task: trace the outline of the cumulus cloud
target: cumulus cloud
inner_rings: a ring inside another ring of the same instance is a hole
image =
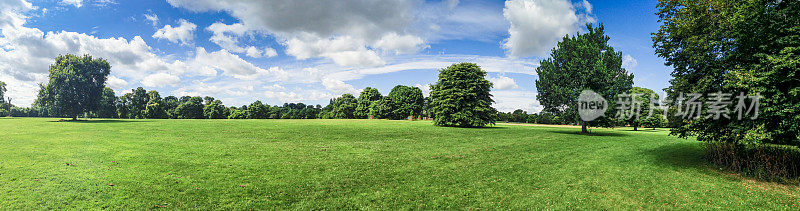
[[[352,0],[326,1],[303,0],[299,1],[271,1],[249,0],[227,1],[205,0],[167,0],[171,5],[197,12],[212,11],[226,11],[241,21],[241,28],[267,33],[277,37],[282,44],[287,46],[287,53],[299,59],[320,58],[332,59],[337,65],[363,67],[384,65],[384,61],[380,57],[372,48],[376,48],[390,52],[407,52],[418,48],[422,43],[420,38],[405,32],[414,20],[411,9],[422,2],[413,0],[375,1]],[[222,36],[212,37],[212,42],[218,43],[226,49],[233,49],[233,46],[225,47],[231,39]],[[404,39],[398,44],[391,44],[387,42],[380,42],[381,38],[394,36]],[[241,34],[232,33],[228,36],[241,36]]]
[[[343,94],[347,93],[354,94],[354,95],[360,92],[360,90],[355,89],[353,86],[344,82],[343,81],[330,78],[326,78],[322,80],[322,84],[326,89],[334,92],[338,94]]]
[[[591,10],[591,5],[585,1],[581,5],[582,11],[578,11],[574,5],[568,0],[510,0],[505,3],[503,14],[510,24],[508,31],[510,37],[504,41],[503,46],[511,57],[520,57],[537,56],[542,57],[547,56],[548,51],[554,47],[560,38],[567,34],[573,33],[578,31],[582,25],[593,20],[588,14]]]
[[[198,47],[196,50],[196,54],[194,59],[189,65],[190,67],[200,69],[199,72],[204,73],[208,76],[216,75],[217,71],[222,71],[224,75],[231,76],[238,79],[251,80],[258,78],[266,79],[270,81],[287,80],[289,76],[287,72],[280,68],[276,67],[265,69],[258,67],[246,61],[240,57],[225,50],[208,53],[204,48]]]
[[[638,61],[634,58],[631,56],[626,54],[626,55],[623,56],[622,65],[622,67],[629,71],[633,70],[637,65],[638,67]]]
[[[161,39],[165,39],[171,42],[176,43],[181,43],[182,45],[186,45],[190,44],[194,37],[194,32],[197,26],[197,25],[180,18],[178,27],[173,27],[170,25],[166,25],[162,28],[158,30],[153,34],[153,38]]]
[[[502,76],[494,77],[490,77],[487,79],[493,83],[493,87],[500,90],[514,89],[518,88],[518,86],[515,81],[514,79],[507,77],[500,75]]]
[[[521,109],[530,113],[536,113],[540,112],[544,108],[540,104],[536,97],[537,93],[532,91],[516,90],[495,90],[491,92],[495,101],[494,107],[499,111],[504,112],[511,112],[517,109]]]
[[[116,91],[122,90],[123,89],[128,86],[128,82],[122,79],[112,75],[107,78],[106,85]]]
[[[156,87],[173,86],[179,82],[180,78],[177,76],[165,73],[158,73],[147,76],[143,79],[142,84],[149,87]]]

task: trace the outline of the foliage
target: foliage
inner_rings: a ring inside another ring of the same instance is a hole
[[[773,180],[779,180],[800,177],[800,163],[796,162],[800,159],[800,149],[794,146],[767,144],[748,144],[748,145],[726,142],[705,142],[703,148],[707,159],[712,163],[728,170],[742,172],[760,179]]]
[[[204,106],[203,111],[205,118],[210,119],[223,119],[228,118],[230,114],[228,108],[226,108],[220,100],[215,100],[211,99],[214,101],[208,102],[210,100],[206,100],[206,105]]]
[[[102,95],[105,82],[110,72],[111,67],[107,61],[103,59],[93,59],[89,54],[82,57],[78,57],[74,55],[69,54],[58,56],[54,64],[50,66],[47,85],[40,90],[39,101],[44,107],[51,108],[56,114],[77,119],[78,115],[96,110],[99,106]]]
[[[357,99],[351,94],[344,94],[340,97],[336,98],[332,100],[332,106],[330,111],[327,117],[338,119],[351,119],[355,118],[354,112],[357,105]]]
[[[486,73],[477,65],[473,63],[459,63],[440,70],[437,82],[431,86],[431,94],[430,111],[434,119],[434,124],[440,126],[473,127],[482,127],[488,124],[494,124],[497,112],[492,106],[494,102],[491,97],[490,90],[493,84],[485,79]]]
[[[395,107],[391,114],[386,114],[391,119],[405,119],[410,116],[420,117],[424,106],[424,97],[421,90],[417,87],[412,87],[401,85],[396,85],[390,92],[387,97],[391,99]]]
[[[394,112],[397,107],[394,103],[393,99],[390,97],[384,97],[371,104],[369,116],[370,115],[377,119],[403,119],[400,117],[394,116]]]
[[[358,103],[356,109],[355,107],[354,116],[357,118],[367,118],[370,114],[370,107],[374,102],[379,100],[383,97],[377,89],[370,87],[366,87],[360,94],[357,101]]]
[[[760,93],[760,110],[757,118],[751,113],[739,120],[735,117],[716,120],[707,118],[678,121],[671,133],[683,137],[696,136],[699,141],[750,144],[764,143],[800,146],[800,82],[800,15],[800,1],[741,0],[737,1],[717,0],[695,1],[662,0],[658,5],[658,15],[662,25],[658,32],[653,34],[654,46],[658,55],[666,59],[666,64],[673,67],[671,83],[666,90],[670,99],[676,99],[680,93],[745,93],[749,95]],[[736,103],[732,103],[727,109],[733,111]]]
[[[553,113],[569,122],[581,122],[582,132],[587,133],[587,126],[613,126],[616,121],[611,118],[615,113],[614,107],[610,106],[606,111],[605,115],[591,122],[582,122],[578,114],[578,97],[583,90],[591,90],[597,93],[607,100],[609,105],[615,105],[616,95],[627,92],[633,84],[633,75],[628,73],[622,66],[622,53],[613,49],[608,43],[610,38],[606,35],[602,23],[596,28],[587,23],[587,33],[578,33],[574,36],[566,35],[551,52],[550,58],[542,61],[540,66],[536,70],[539,77],[536,81],[537,92],[537,98],[546,111]]]
[[[117,105],[118,99],[115,95],[114,91],[110,88],[104,87],[101,97],[100,103],[98,108],[95,112],[97,117],[104,118],[117,118]]]
[[[265,105],[260,101],[255,101],[255,102],[251,104],[247,107],[247,112],[249,120],[250,119],[267,119],[269,116],[269,106]]]
[[[186,101],[182,103],[176,108],[176,112],[178,113],[178,117],[182,119],[202,119],[205,117],[203,111],[204,106],[203,103],[203,98],[199,97],[189,97]]]

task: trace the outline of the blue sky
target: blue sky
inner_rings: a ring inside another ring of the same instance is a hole
[[[668,85],[670,68],[663,65],[663,60],[655,56],[650,35],[659,28],[655,11],[656,1],[590,1],[540,0],[478,1],[460,0],[431,1],[409,0],[385,1],[348,0],[335,1],[183,0],[124,1],[120,0],[61,0],[43,1],[3,0],[0,4],[0,80],[8,84],[8,95],[16,105],[29,105],[35,99],[37,84],[46,81],[48,66],[58,54],[89,54],[107,59],[113,65],[108,84],[120,95],[140,86],[167,95],[215,96],[227,105],[239,106],[258,100],[275,105],[290,101],[325,105],[330,98],[346,93],[356,94],[366,86],[377,87],[385,96],[393,86],[400,84],[424,88],[436,81],[437,70],[455,62],[474,62],[483,67],[494,84],[495,107],[504,112],[520,108],[533,113],[542,109],[536,100],[535,69],[561,36],[581,31],[586,23],[603,23],[614,48],[624,54],[626,69],[635,75],[635,85],[659,91]]]

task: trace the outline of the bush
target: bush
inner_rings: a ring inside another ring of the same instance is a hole
[[[793,146],[769,144],[741,144],[721,142],[706,142],[703,147],[705,152],[706,158],[713,164],[731,171],[737,171],[757,178],[769,180],[790,179],[797,178],[800,174],[800,148]]]

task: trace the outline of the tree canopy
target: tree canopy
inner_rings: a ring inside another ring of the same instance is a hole
[[[536,70],[539,77],[536,81],[537,92],[537,98],[542,106],[544,106],[544,111],[551,112],[570,122],[581,122],[582,132],[587,133],[589,124],[600,126],[610,126],[615,124],[613,106],[609,106],[605,115],[591,122],[582,122],[578,114],[578,97],[583,90],[591,90],[597,93],[607,100],[609,105],[615,105],[615,98],[617,94],[628,92],[633,83],[633,75],[628,73],[622,66],[622,53],[613,49],[608,43],[610,38],[604,34],[604,27],[601,23],[596,29],[590,24],[586,24],[587,33],[578,33],[574,36],[566,35],[551,52],[550,57],[542,61],[540,66]]]
[[[355,109],[354,114],[356,118],[367,118],[370,114],[370,106],[375,102],[379,100],[383,97],[377,89],[370,87],[366,87],[360,94],[357,101],[358,103]]]
[[[51,65],[49,71],[49,81],[40,91],[39,97],[43,99],[39,100],[44,106],[50,108],[57,114],[67,117],[72,117],[74,121],[78,115],[98,109],[107,77],[110,72],[111,66],[106,60],[99,58],[95,59],[88,55],[81,57],[69,54],[56,57],[55,64]]]
[[[440,70],[437,82],[431,86],[431,97],[430,110],[431,114],[434,118],[434,124],[441,126],[472,127],[482,127],[488,124],[494,124],[495,119],[497,112],[492,106],[494,102],[490,93],[492,83],[485,79],[486,73],[477,64],[471,63],[459,63]]]

